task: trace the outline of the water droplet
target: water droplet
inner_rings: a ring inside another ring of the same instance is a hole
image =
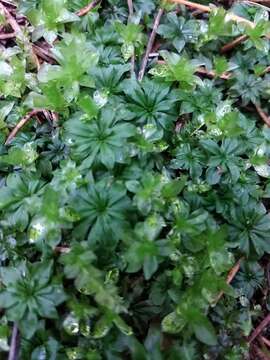
[[[79,333],[79,320],[75,315],[75,314],[71,312],[70,314],[66,316],[65,320],[63,322],[63,327],[67,333],[71,335],[75,335]]]
[[[9,347],[8,343],[7,338],[0,338],[0,348],[1,350],[6,352],[9,351]]]
[[[220,136],[222,135],[222,131],[218,128],[216,127],[214,127],[210,129],[209,133],[212,135],[218,137],[216,136]]]
[[[254,166],[254,168],[258,175],[262,177],[269,178],[270,178],[270,166],[266,164],[262,164],[264,165],[260,165]]]
[[[31,164],[32,163],[37,159],[38,155],[38,154],[32,142],[31,142],[24,144],[23,149],[24,155],[24,159],[27,164]]]
[[[11,236],[8,236],[7,238],[7,242],[8,242],[10,246],[15,247],[17,242],[15,238]]]
[[[93,98],[97,106],[100,108],[104,107],[108,101],[108,94],[104,91],[102,91],[96,90],[93,95]]]
[[[75,141],[71,138],[68,138],[66,141],[66,142],[69,146],[73,145]]]
[[[42,239],[44,235],[46,232],[46,227],[43,220],[35,220],[37,221],[33,223],[30,229],[29,236],[29,243],[35,243],[41,239]]]
[[[240,296],[239,299],[240,304],[244,307],[248,307],[249,306],[249,302],[248,298],[244,296]]]
[[[170,259],[175,262],[179,261],[181,257],[181,254],[177,251],[176,251],[171,254],[170,255]]]

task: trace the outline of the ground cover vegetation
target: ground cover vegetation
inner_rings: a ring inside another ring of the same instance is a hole
[[[268,115],[270,92],[270,46],[269,1],[219,1],[194,3],[183,0],[173,2],[150,0],[96,0],[90,3],[86,0],[0,0],[0,286],[0,357],[8,360],[105,359],[156,360],[160,359],[207,360],[270,359],[269,323],[270,293],[270,222],[269,210],[270,186],[270,119]]]

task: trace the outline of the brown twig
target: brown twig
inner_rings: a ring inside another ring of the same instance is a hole
[[[8,360],[18,360],[18,352],[19,346],[18,342],[19,338],[19,332],[18,328],[16,324],[14,324],[13,327],[11,341],[10,349],[9,353]]]
[[[127,0],[128,7],[129,11],[129,21],[132,15],[133,15],[133,10],[134,12],[133,7],[133,1],[131,0]]]
[[[257,356],[253,359],[260,360],[270,360],[270,357],[261,350],[258,346],[253,344],[252,347],[254,351],[255,354],[253,355]]]
[[[263,71],[261,75],[265,75],[266,73],[270,72],[270,66],[266,67]]]
[[[153,27],[147,46],[146,51],[143,58],[141,68],[139,72],[138,79],[141,82],[144,76],[147,64],[148,58],[153,46],[155,39],[157,30],[162,16],[164,11],[162,8],[159,8],[158,12],[155,18]]]
[[[226,282],[228,286],[231,282],[232,282],[239,270],[241,265],[241,263],[243,260],[243,258],[240,258],[237,262],[229,272],[227,276]],[[220,292],[217,297],[213,302],[214,305],[216,305],[219,300],[220,300],[224,293],[224,291],[220,291]]]
[[[232,41],[222,47],[220,51],[222,54],[226,53],[230,51],[240,44],[248,39],[248,36],[246,35],[241,35]]]
[[[11,14],[7,8],[0,2],[0,8],[4,13],[8,22],[14,31],[14,32],[16,36],[20,36],[22,39],[24,36],[22,30],[18,24],[16,20]]]
[[[270,0],[252,0],[253,3],[270,3]],[[243,1],[240,2],[247,2],[245,0]]]
[[[10,32],[12,33],[4,33],[0,34],[0,40],[5,40],[15,38],[16,35],[15,32]]]
[[[204,12],[211,12],[212,10],[212,8],[211,7],[185,0],[170,0],[170,2],[176,3],[180,4],[185,5],[193,9],[196,9],[201,10]],[[253,28],[255,27],[255,23],[244,18],[229,12],[227,14],[227,20],[231,20],[236,22],[239,23],[244,23],[252,27]]]
[[[34,109],[23,117],[14,128],[10,133],[7,138],[5,142],[5,145],[9,144],[12,140],[17,134],[24,125],[33,117],[40,112],[44,110],[42,109]]]
[[[248,340],[249,343],[253,342],[262,331],[267,327],[270,322],[270,312],[257,327],[256,327],[251,335]]]
[[[194,11],[190,14],[194,17],[196,17],[205,13],[205,11],[198,9]]]
[[[7,20],[14,32],[16,37],[17,37],[22,40],[25,39],[25,41],[29,47],[31,54],[32,58],[38,69],[39,69],[39,62],[37,57],[33,50],[32,46],[29,41],[25,37],[23,32],[20,26],[10,12],[2,2],[0,2],[0,8],[4,13]]]
[[[53,55],[50,51],[43,48],[34,44],[33,46],[33,50],[37,56],[38,56],[44,60],[49,63],[56,63],[56,60]]]
[[[258,113],[261,118],[265,123],[269,128],[270,126],[270,118],[262,109],[259,105],[255,104],[255,107]]]
[[[216,77],[216,73],[213,71],[208,71],[204,68],[202,67],[198,67],[200,68],[196,69],[196,73],[203,75],[205,75],[211,78],[212,78]],[[224,80],[227,80],[231,78],[232,74],[233,73],[225,72],[219,76],[218,77]]]
[[[76,15],[80,17],[85,15],[101,3],[102,0],[94,0],[87,5],[81,9],[76,12]]]
[[[267,346],[270,347],[270,340],[269,340],[263,336],[260,336],[259,338],[262,342],[263,343]]]

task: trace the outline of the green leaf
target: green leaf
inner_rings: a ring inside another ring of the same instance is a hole
[[[167,333],[173,334],[177,334],[182,331],[185,326],[186,326],[186,321],[179,315],[175,312],[173,312],[169,314],[162,320],[162,330]]]
[[[217,344],[217,339],[213,325],[210,322],[207,318],[203,317],[201,317],[200,321],[195,321],[192,325],[196,338],[205,344],[210,345],[208,346],[213,346]]]
[[[162,195],[166,198],[171,198],[175,197],[182,191],[185,186],[187,181],[187,177],[185,176],[184,176],[180,178],[182,179],[176,179],[164,185],[161,192],[162,192]]]

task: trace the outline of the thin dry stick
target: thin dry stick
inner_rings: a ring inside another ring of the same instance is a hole
[[[85,15],[89,12],[94,8],[100,4],[102,0],[94,0],[84,7],[76,12],[76,15],[80,16],[80,17]]]
[[[205,75],[211,78],[217,77],[216,76],[216,75],[214,71],[208,71],[204,68],[202,67],[198,67],[200,68],[196,69],[196,73],[203,75]],[[222,74],[218,77],[224,80],[229,80],[227,79],[231,78],[232,74],[228,72],[226,72]]]
[[[11,141],[17,134],[20,130],[32,117],[36,115],[40,112],[44,110],[42,109],[34,109],[23,117],[10,133],[7,138],[5,144],[6,145],[10,143]]]
[[[223,46],[220,51],[223,54],[230,51],[240,44],[248,39],[248,36],[246,35],[242,35],[240,36],[229,43]]]
[[[270,312],[263,320],[255,329],[251,335],[248,340],[249,343],[253,342],[262,331],[267,327],[270,322]]]
[[[153,28],[150,36],[149,39],[146,50],[145,55],[144,55],[140,71],[139,70],[138,80],[141,82],[144,76],[147,64],[148,58],[153,46],[155,39],[157,30],[162,16],[164,11],[162,8],[160,8],[155,18]]]
[[[259,337],[262,342],[269,347],[270,347],[270,340],[269,340],[263,336],[261,336]]]
[[[1,0],[0,2],[1,2],[9,6],[17,8],[15,7],[17,6],[13,3],[7,0]]]
[[[255,104],[255,107],[258,113],[261,118],[265,123],[269,128],[270,126],[270,117],[268,116],[267,115],[261,108],[259,105]]]
[[[129,12],[129,21],[130,19],[133,14],[133,1],[131,0],[127,0]]]
[[[252,0],[253,3],[270,3],[270,0]],[[241,2],[245,3],[247,1],[244,0],[242,1],[238,1]]]
[[[228,274],[226,281],[227,284],[229,285],[231,283],[238,272],[240,268],[243,258],[240,258],[230,271]],[[214,300],[213,304],[216,305],[219,300],[220,300],[224,293],[224,291],[221,291],[218,295],[216,299]]]
[[[0,8],[4,13],[8,22],[14,31],[16,36],[20,36],[22,39],[24,36],[24,35],[21,29],[16,20],[11,14],[5,6],[1,3],[0,4]]]
[[[266,73],[270,72],[270,66],[266,67],[263,71],[261,75],[265,75]]]
[[[14,17],[11,14],[7,8],[0,2],[0,9],[3,11],[8,22],[12,28],[14,32],[16,37],[20,38],[22,41],[25,37],[24,34],[21,28]],[[31,51],[31,55],[38,69],[39,69],[39,62],[37,57],[33,50],[32,46],[28,40],[26,38],[25,42],[26,41]]]
[[[16,36],[15,32],[11,32],[13,33],[4,33],[0,34],[0,40],[5,40],[13,38]]]
[[[37,55],[44,60],[50,63],[52,63],[56,62],[56,60],[51,52],[41,47],[34,44],[33,46],[33,50],[35,53]]]
[[[205,12],[211,12],[213,8],[200,4],[185,0],[168,0],[171,2],[180,4],[185,5],[191,8],[201,10]],[[228,21],[230,20],[234,21],[238,23],[243,23],[253,28],[257,25],[256,24],[240,16],[234,14],[230,12],[228,12],[226,18]]]
[[[19,332],[18,328],[16,324],[14,324],[12,334],[10,349],[9,353],[8,360],[17,360],[18,358],[18,346]]]
[[[255,350],[256,360],[270,360],[270,357],[261,350],[258,346],[253,344],[253,349]]]

